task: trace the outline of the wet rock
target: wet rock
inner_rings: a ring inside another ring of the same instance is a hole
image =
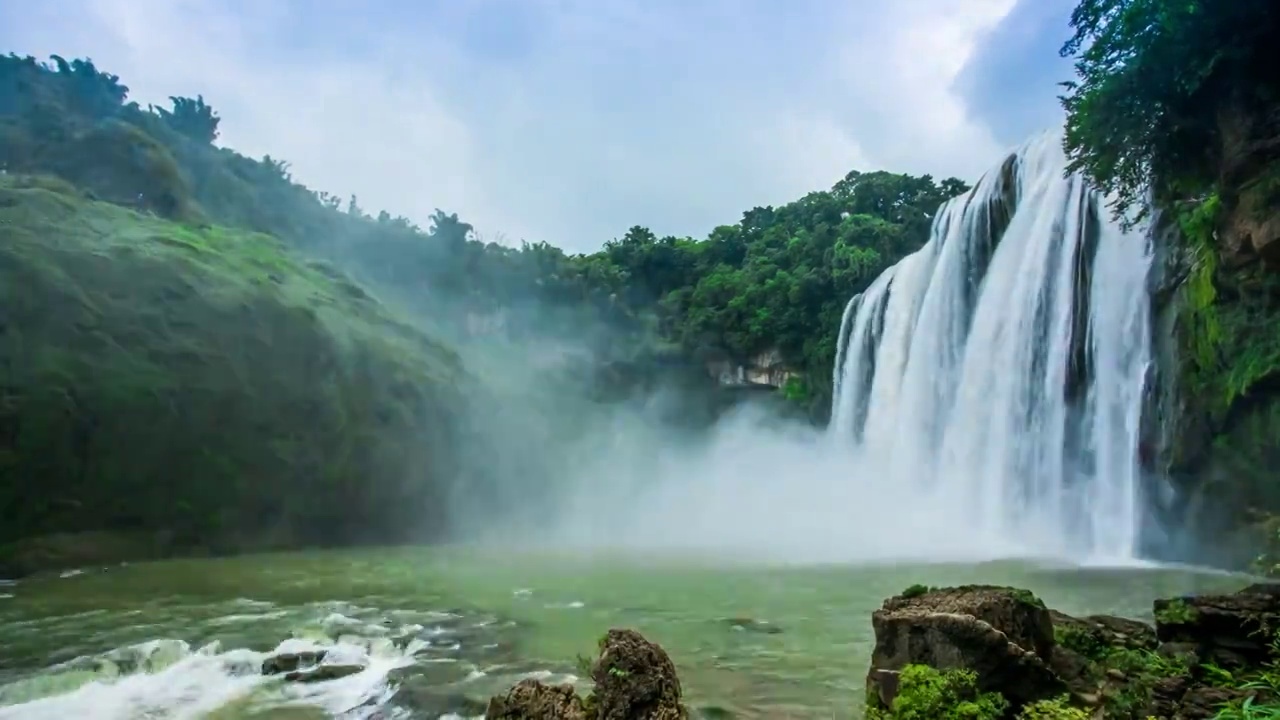
[[[359,673],[366,669],[365,665],[354,663],[329,663],[285,673],[284,680],[291,682],[300,682],[304,683],[319,682],[338,679]]]
[[[263,660],[261,670],[262,675],[273,675],[297,671],[299,668],[317,665],[325,658],[327,651],[322,649],[303,651],[278,653]]]
[[[671,659],[660,646],[647,640],[635,630],[611,629],[601,641],[599,657],[591,664],[590,673],[595,685],[593,694],[585,701],[579,698],[570,685],[547,685],[532,679],[522,680],[505,695],[492,697],[488,705],[485,718],[505,718],[509,720],[578,720],[687,720],[688,713],[681,700],[681,686]]]
[[[733,630],[764,634],[778,634],[783,632],[782,628],[767,621],[754,619],[747,617],[732,617],[730,618],[725,618],[721,621]]]
[[[1178,711],[1179,706],[1191,683],[1190,678],[1186,676],[1178,676],[1158,680],[1152,685],[1145,714],[1150,717],[1165,718],[1173,718]]]
[[[867,679],[868,693],[889,708],[897,694],[897,674],[908,665],[926,665],[942,671],[965,669],[975,672],[979,691],[997,692],[1004,696],[1015,710],[1031,702],[1060,696],[1068,690],[1065,682],[1048,666],[1055,648],[1051,615],[1041,602],[1027,591],[995,586],[966,586],[909,593],[891,598],[872,617],[876,642]]]
[[[1254,666],[1270,658],[1271,633],[1280,625],[1280,584],[1267,583],[1249,586],[1234,594],[1193,596],[1157,600],[1154,604],[1157,636],[1164,643],[1177,643],[1195,648],[1200,658],[1227,667]]]
[[[1099,647],[1119,647],[1140,650],[1154,650],[1158,644],[1155,630],[1148,624],[1135,620],[1105,615],[1093,615],[1079,618],[1054,610],[1049,610],[1055,637],[1059,638],[1064,634],[1073,634],[1080,637],[1086,637]]]
[[[584,720],[588,717],[583,704],[571,685],[546,685],[536,680],[527,679],[518,683],[503,696],[495,696],[488,703],[485,713],[486,720]]]
[[[636,631],[627,629],[610,629],[602,641],[600,654],[590,670],[596,687],[593,694],[595,715],[598,720],[684,720],[688,714],[681,701],[682,690],[673,662],[660,646],[647,640]]]

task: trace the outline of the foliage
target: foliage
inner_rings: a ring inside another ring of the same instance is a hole
[[[1235,700],[1220,708],[1213,720],[1275,720],[1280,717],[1280,633],[1273,635],[1270,645],[1270,660],[1261,667],[1249,672],[1237,674],[1211,664],[1205,668],[1207,675],[1212,678],[1215,685],[1249,691],[1254,691],[1239,700]]]
[[[189,222],[204,221],[266,233],[339,264],[440,322],[470,336],[489,321],[507,333],[559,334],[585,339],[604,360],[651,360],[675,350],[690,363],[718,355],[743,362],[766,350],[778,350],[785,365],[802,376],[783,393],[794,402],[821,405],[828,398],[838,323],[844,303],[889,265],[924,244],[939,204],[966,189],[964,182],[878,172],[851,172],[827,191],[814,192],[785,206],[752,208],[735,224],[718,227],[705,239],[661,237],[637,225],[595,253],[571,255],[545,242],[524,242],[515,247],[484,241],[457,215],[437,210],[425,230],[403,217],[365,214],[355,197],[344,203],[328,192],[314,192],[293,181],[286,162],[267,156],[257,161],[215,146],[219,117],[203,98],[173,97],[171,110],[128,103],[128,88],[86,60],[48,64],[13,55],[0,59],[0,165],[12,172],[53,173],[102,198]]]
[[[1054,625],[1055,643],[1061,646],[1095,662],[1102,659],[1109,647],[1104,638],[1086,628],[1074,625]]]
[[[1135,209],[1132,219],[1146,214],[1145,194],[1152,189],[1160,202],[1176,193],[1201,190],[1213,181],[1219,153],[1218,114],[1229,103],[1250,103],[1275,94],[1277,79],[1271,67],[1271,46],[1280,24],[1280,11],[1272,0],[1082,0],[1070,19],[1075,34],[1062,48],[1063,56],[1075,56],[1079,81],[1064,83],[1068,93],[1062,100],[1067,113],[1065,145],[1074,169],[1082,170],[1107,192],[1114,194],[1115,209],[1122,214]]]
[[[905,589],[900,593],[900,597],[907,599],[918,597],[925,595],[936,590],[938,588],[919,584],[913,584]]]
[[[1193,623],[1197,619],[1198,613],[1195,607],[1181,599],[1173,599],[1155,616],[1160,623],[1172,625]]]
[[[1026,705],[1018,715],[1018,720],[1089,720],[1090,714],[1085,710],[1070,705],[1067,697],[1049,699]]]
[[[953,670],[942,672],[926,665],[909,665],[901,671],[898,693],[889,709],[872,707],[868,709],[867,720],[998,720],[1008,708],[1008,702],[999,693],[983,693],[978,690],[976,674],[968,670]]]
[[[85,543],[105,531],[164,533],[173,547],[218,550],[408,539],[416,531],[438,536],[449,528],[442,512],[457,467],[454,449],[462,438],[458,413],[466,380],[455,354],[395,319],[351,281],[304,264],[269,236],[219,228],[186,227],[90,199],[60,180],[9,175],[0,178],[0,303],[6,310],[0,329],[0,514],[0,544],[62,533],[84,533]]]
[[[1149,704],[1153,688],[1159,680],[1184,674],[1188,670],[1183,657],[1169,658],[1151,650],[1113,647],[1104,652],[1098,660],[1100,668],[1121,672],[1126,680],[1125,684],[1104,696],[1104,703],[1107,710],[1107,717],[1124,718],[1141,718],[1140,712]]]

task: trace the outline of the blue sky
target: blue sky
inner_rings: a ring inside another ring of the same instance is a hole
[[[459,214],[490,240],[545,240],[573,250],[592,250],[633,224],[646,224],[660,234],[702,235],[754,205],[778,204],[831,184],[851,169],[881,169],[974,179],[1024,136],[1061,122],[1056,83],[1070,76],[1070,64],[1057,57],[1072,3],[1067,0],[349,0],[65,0],[46,3],[0,0],[0,48],[25,54],[87,57],[122,77],[140,103],[200,93],[222,114],[222,143],[250,155],[289,159],[296,177],[312,187],[359,198],[362,206],[424,220],[436,206]]]

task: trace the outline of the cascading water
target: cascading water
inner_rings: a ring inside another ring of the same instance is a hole
[[[976,542],[1021,553],[1127,560],[1136,554],[1140,487],[1137,451],[1142,393],[1150,359],[1149,300],[1145,289],[1152,251],[1146,232],[1126,232],[1112,222],[1100,196],[1078,175],[1068,175],[1059,135],[1045,133],[1020,148],[967,193],[948,202],[937,213],[929,243],[888,270],[850,302],[841,324],[830,430],[842,444],[852,441],[860,458],[859,470],[909,487],[923,499],[954,510],[954,523],[970,530]]]

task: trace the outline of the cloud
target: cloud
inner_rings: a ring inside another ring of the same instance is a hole
[[[1063,111],[1056,98],[1062,92],[1057,83],[1070,79],[1074,73],[1071,61],[1060,57],[1058,51],[1070,34],[1069,19],[1076,0],[1019,0],[1018,4],[981,42],[979,48],[957,78],[956,91],[962,97],[969,112],[1005,143],[1013,143],[1036,131],[1063,123]]]
[[[168,95],[203,95],[223,116],[223,143],[249,155],[287,158],[300,181],[343,196],[356,193],[365,209],[384,209],[422,221],[437,207],[459,213],[489,238],[544,240],[575,250],[591,250],[634,224],[646,224],[659,233],[702,235],[754,205],[781,203],[831,184],[851,169],[881,169],[976,178],[1010,142],[997,117],[999,98],[958,91],[958,77],[981,57],[976,43],[1001,26],[1016,0],[773,1],[765,0],[496,0],[400,2],[339,0],[67,0],[57,3],[14,3],[7,4],[0,40],[19,53],[89,58],[123,78],[140,102],[161,102]]]

